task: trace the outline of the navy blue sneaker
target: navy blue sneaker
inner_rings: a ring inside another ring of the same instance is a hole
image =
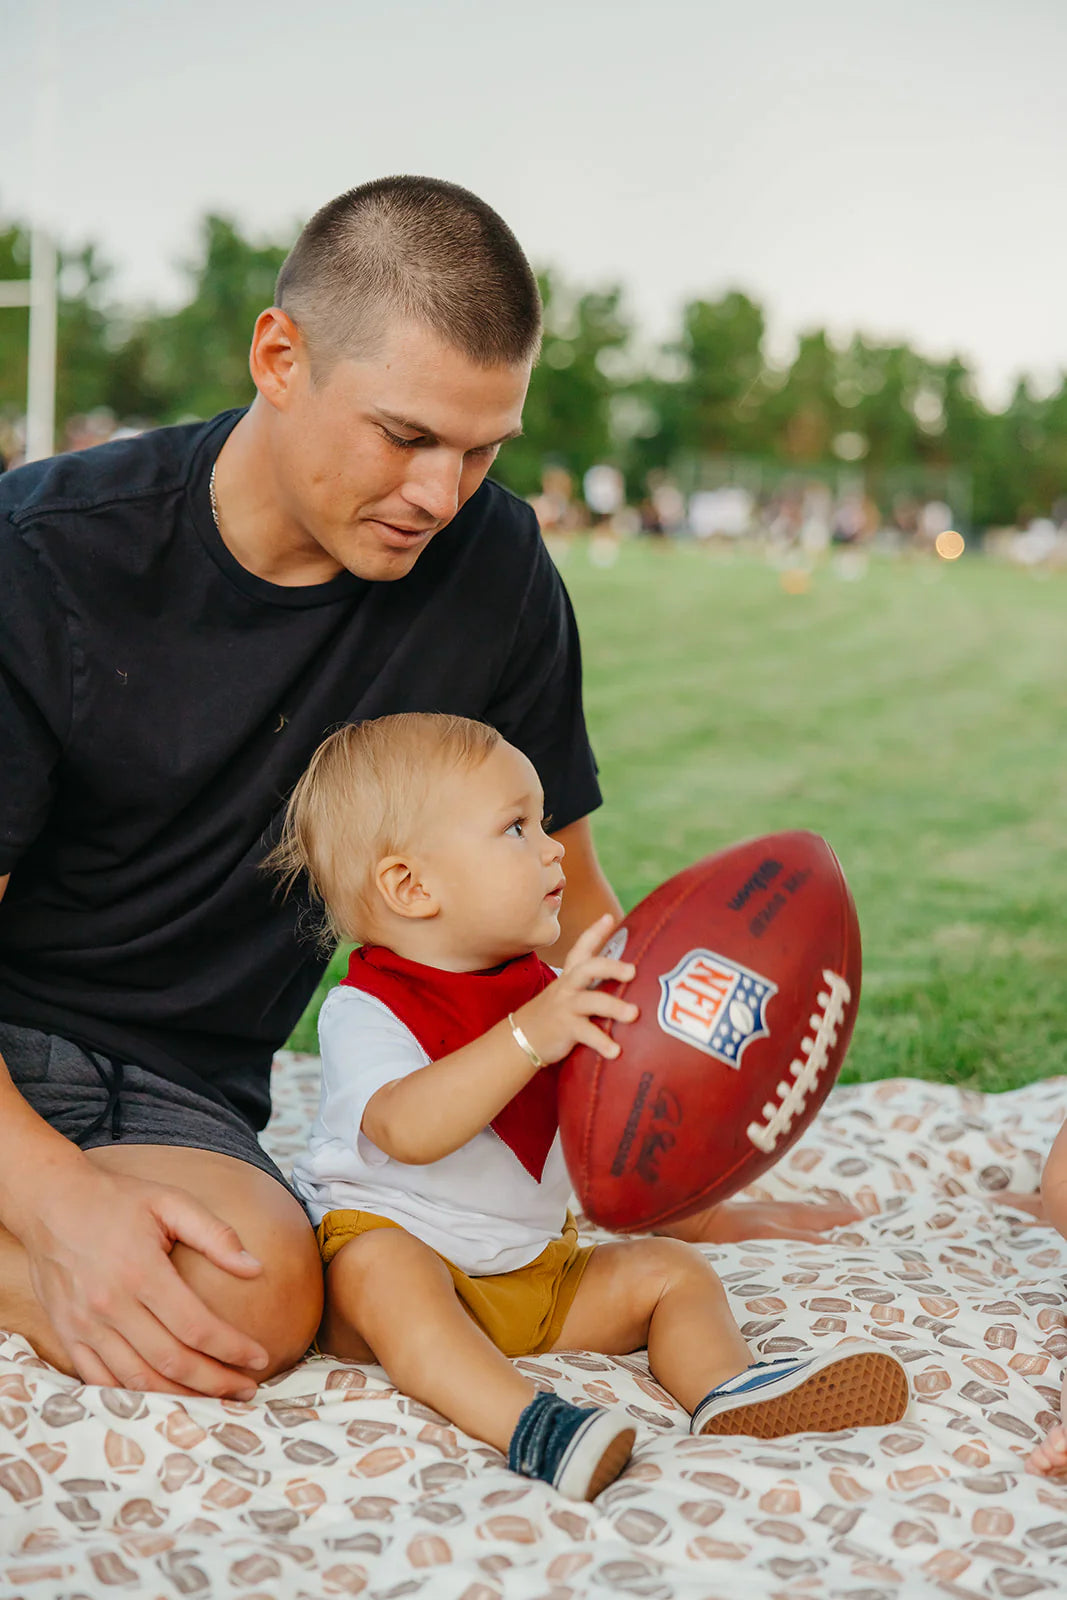
[[[508,1468],[524,1476],[546,1482],[567,1498],[590,1501],[619,1476],[630,1458],[636,1431],[607,1409],[579,1407],[555,1395],[541,1391],[520,1416],[508,1448]]]
[[[711,1391],[692,1414],[691,1433],[745,1435],[764,1439],[809,1432],[824,1433],[865,1426],[884,1426],[900,1420],[908,1406],[909,1391],[903,1363],[885,1349],[853,1339],[811,1358],[790,1357],[755,1363]]]

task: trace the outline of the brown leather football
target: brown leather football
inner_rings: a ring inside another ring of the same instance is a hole
[[[850,1040],[861,991],[861,941],[855,906],[837,858],[822,837],[796,830],[757,838],[705,858],[664,883],[630,912],[605,949],[637,966],[632,983],[605,986],[640,1005],[640,1017],[633,1023],[600,1022],[622,1047],[618,1059],[607,1061],[586,1045],[577,1046],[563,1064],[559,1088],[559,1115],[564,1153],[580,1204],[590,1218],[611,1230],[642,1231],[726,1199],[776,1162],[811,1122],[837,1077]]]

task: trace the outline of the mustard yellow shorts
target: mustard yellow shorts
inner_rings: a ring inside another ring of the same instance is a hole
[[[451,1274],[457,1295],[467,1313],[505,1355],[514,1357],[544,1353],[556,1343],[595,1246],[579,1246],[577,1224],[569,1211],[559,1240],[553,1240],[532,1263],[504,1274],[472,1277],[439,1255]],[[325,1215],[316,1232],[323,1263],[327,1265],[346,1243],[363,1233],[382,1228],[401,1228],[391,1220],[363,1211],[335,1210]]]

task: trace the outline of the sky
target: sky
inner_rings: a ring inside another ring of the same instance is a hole
[[[286,0],[0,0],[6,86],[0,101],[0,219],[29,220],[36,209],[69,244],[94,239],[116,269],[115,295],[128,303],[180,304],[200,216],[213,208],[255,236],[286,241],[322,202],[365,179],[405,170],[449,178],[477,191],[505,216],[536,265],[552,265],[583,287],[620,282],[647,342],[671,335],[684,299],[742,288],[766,307],[772,355],[784,359],[797,333],[814,326],[910,341],[935,358],[958,352],[974,364],[986,398],[1001,404],[1021,371],[1051,385],[1067,367],[1066,94],[1067,0],[734,0]],[[49,70],[50,16],[57,44]]]

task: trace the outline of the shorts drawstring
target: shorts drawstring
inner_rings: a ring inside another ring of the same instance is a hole
[[[88,1058],[97,1072],[107,1093],[107,1099],[103,1110],[78,1137],[79,1145],[105,1125],[110,1117],[112,1142],[118,1142],[121,1135],[121,1094],[124,1084],[124,1071],[122,1063],[93,1052],[87,1052]]]

